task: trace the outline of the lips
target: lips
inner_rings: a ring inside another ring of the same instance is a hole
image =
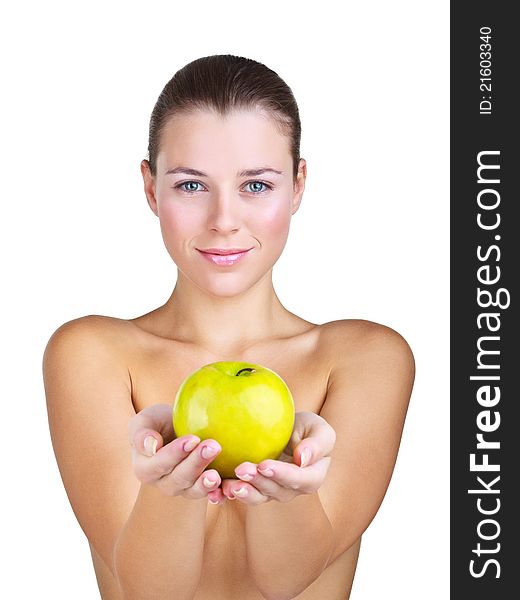
[[[218,266],[231,266],[239,262],[244,259],[252,248],[246,249],[223,249],[212,248],[203,250],[197,249],[203,258]]]
[[[252,248],[228,248],[230,249],[224,248],[208,248],[206,249],[199,249],[200,253],[201,252],[212,254],[223,255],[238,254],[244,252],[246,252]]]

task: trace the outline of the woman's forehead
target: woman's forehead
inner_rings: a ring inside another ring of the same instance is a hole
[[[162,132],[160,149],[157,161],[159,170],[169,170],[181,164],[202,170],[211,166],[246,165],[272,164],[273,168],[283,171],[291,164],[290,139],[282,133],[278,124],[264,113],[253,110],[234,111],[225,115],[220,115],[215,112],[201,110],[173,116],[169,119]]]

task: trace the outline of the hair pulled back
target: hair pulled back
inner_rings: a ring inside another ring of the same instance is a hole
[[[222,116],[235,109],[261,109],[278,123],[283,134],[290,138],[290,150],[293,161],[293,177],[296,178],[300,156],[301,125],[297,103],[290,88],[273,70],[254,60],[229,54],[208,56],[196,59],[179,70],[165,86],[160,95],[151,114],[149,129],[148,159],[152,175],[156,176],[156,161],[160,148],[161,136],[167,122],[172,116],[197,110],[213,110]]]

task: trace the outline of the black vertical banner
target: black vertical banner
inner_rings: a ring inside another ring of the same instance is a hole
[[[520,598],[520,552],[519,548],[520,478],[520,354],[519,350],[520,330],[518,318],[520,263],[520,158],[518,148],[520,142],[518,86],[520,57],[518,23],[512,13],[515,2],[451,2],[451,275],[451,597],[493,600]]]

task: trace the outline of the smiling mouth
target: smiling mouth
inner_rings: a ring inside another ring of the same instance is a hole
[[[209,254],[220,255],[224,255],[239,254],[248,251],[253,248],[227,248],[229,249],[224,248],[220,249],[221,248],[210,248],[206,249],[197,249],[201,252]]]
[[[224,254],[220,248],[217,252],[210,252],[197,249],[201,255],[207,260],[216,265],[223,266],[230,266],[237,263],[247,256],[251,249],[234,249],[226,250]]]

